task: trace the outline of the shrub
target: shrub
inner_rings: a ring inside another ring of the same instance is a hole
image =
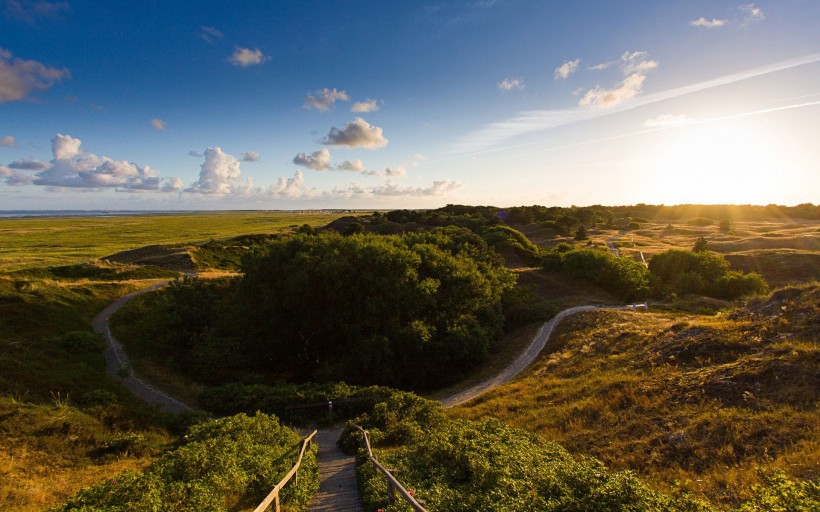
[[[70,353],[77,355],[81,355],[89,353],[101,353],[105,348],[105,341],[101,335],[86,331],[70,331],[61,336],[60,343],[63,348]]]
[[[654,281],[655,295],[705,294],[712,297],[731,300],[746,295],[766,292],[767,286],[761,276],[755,273],[743,274],[729,269],[729,265],[722,255],[707,251],[692,252],[676,250],[670,250],[652,256],[649,262],[649,268]]]
[[[276,417],[260,414],[253,417],[239,415],[201,423],[192,427],[179,447],[166,453],[143,473],[128,472],[85,489],[52,511],[59,512],[76,510],[89,511],[152,511],[157,510],[196,511],[225,511],[236,508],[240,503],[260,501],[290,469],[297,460],[302,441],[294,432],[280,425]],[[286,486],[283,496],[292,510],[302,510],[318,487],[315,447],[304,458],[298,486],[293,482]]]
[[[643,265],[626,256],[617,257],[605,250],[580,248],[560,244],[547,253],[542,263],[542,267],[546,270],[567,272],[574,277],[588,281],[617,295],[628,301],[644,298],[649,293],[649,273]]]

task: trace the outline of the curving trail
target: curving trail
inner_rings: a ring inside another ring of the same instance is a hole
[[[148,403],[157,405],[165,411],[175,413],[185,412],[191,410],[189,406],[161,391],[143,380],[133,373],[129,359],[121,343],[115,338],[111,332],[109,324],[111,316],[124,305],[136,296],[152,291],[167,285],[171,281],[164,281],[123,296],[105,308],[92,319],[92,325],[94,332],[102,334],[106,342],[106,348],[104,352],[107,371],[118,380],[137,397]]]
[[[363,510],[359,499],[356,473],[355,458],[344,454],[336,444],[342,428],[320,429],[316,436],[320,447],[318,459],[320,478],[320,489],[308,506],[307,511],[324,511],[357,512]],[[171,281],[164,281],[121,297],[98,314],[92,321],[94,331],[103,335],[106,341],[105,355],[107,370],[135,395],[146,402],[158,405],[165,411],[178,413],[192,410],[189,406],[161,391],[132,373],[128,357],[122,345],[111,333],[109,324],[111,316],[126,303],[137,296],[167,285]],[[602,308],[619,308],[611,306],[578,306],[561,311],[552,319],[544,323],[528,347],[508,366],[497,375],[475,386],[449,396],[441,400],[445,407],[453,407],[476,397],[489,390],[508,382],[524,370],[535,360],[546,345],[555,327],[565,318],[576,313]]]

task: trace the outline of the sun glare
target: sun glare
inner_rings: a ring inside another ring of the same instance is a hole
[[[761,129],[740,123],[721,122],[712,124],[693,125],[669,134],[659,148],[652,164],[650,181],[653,185],[653,195],[666,204],[696,203],[707,204],[727,203],[742,204],[750,203],[765,204],[770,202],[774,192],[782,187],[779,174],[783,166],[785,154],[779,150],[776,138]]]

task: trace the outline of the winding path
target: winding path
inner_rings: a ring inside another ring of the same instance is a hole
[[[307,511],[318,512],[332,511],[341,512],[359,512],[363,510],[359,496],[356,478],[355,458],[343,453],[336,444],[343,428],[320,429],[316,437],[319,447],[318,458],[320,489],[308,506]],[[100,312],[92,321],[94,331],[103,335],[106,341],[105,357],[108,371],[139,398],[149,403],[158,405],[165,411],[177,413],[192,410],[189,406],[159,390],[135,375],[131,369],[129,360],[122,345],[111,333],[109,324],[111,316],[126,303],[138,295],[152,291],[167,285],[171,281],[165,281],[123,296]],[[552,319],[544,323],[528,347],[508,366],[497,375],[477,385],[442,399],[443,406],[450,408],[463,403],[489,390],[508,382],[530,365],[545,347],[555,327],[565,318],[576,313],[602,308],[619,308],[611,306],[578,306],[561,311]]]

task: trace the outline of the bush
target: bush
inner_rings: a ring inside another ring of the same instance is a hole
[[[301,440],[294,432],[280,425],[276,417],[260,414],[252,417],[241,415],[201,423],[192,427],[179,447],[166,453],[143,473],[128,472],[85,489],[52,511],[152,511],[156,510],[195,511],[225,511],[236,508],[238,504],[260,502],[291,468],[296,461],[301,447]],[[298,486],[292,481],[285,488],[282,496],[292,510],[302,510],[319,487],[314,446],[303,459]]]
[[[70,331],[61,336],[60,341],[61,346],[68,352],[77,355],[81,355],[91,353],[100,353],[104,351],[105,347],[105,341],[101,335],[86,331]]]
[[[731,300],[746,295],[766,292],[767,285],[760,275],[755,273],[743,274],[729,269],[729,264],[723,256],[709,251],[690,252],[677,250],[671,250],[651,256],[649,267],[654,283],[654,292],[656,296],[700,294],[716,298]]]
[[[626,256],[617,257],[605,250],[580,248],[573,248],[564,244],[559,244],[546,255],[542,263],[542,269],[550,271],[562,271],[568,273],[574,277],[588,281],[617,295],[627,301],[644,298],[649,293],[649,273],[643,265]]]

